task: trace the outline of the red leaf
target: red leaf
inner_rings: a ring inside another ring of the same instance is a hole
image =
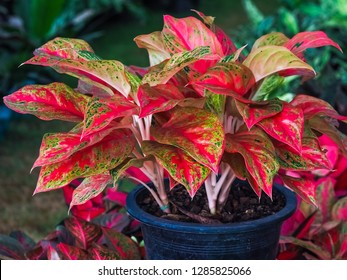
[[[102,233],[100,227],[94,224],[75,217],[68,217],[68,218],[64,220],[65,227],[67,228],[74,237],[76,246],[82,249],[88,249],[92,243],[98,241],[98,240],[101,236]]]
[[[276,139],[282,143],[288,145],[300,153],[302,148],[302,140],[304,125],[304,118],[302,110],[300,108],[296,108],[287,103],[283,102],[283,108],[281,112],[275,115],[262,120],[256,124],[259,126],[269,135]]]
[[[59,260],[61,259],[58,253],[55,248],[53,248],[50,244],[47,249],[47,259],[50,260]]]
[[[302,178],[296,178],[285,175],[279,175],[280,177],[283,181],[286,186],[291,189],[296,193],[304,200],[310,204],[317,206],[315,196],[315,185],[311,180],[307,180]]]
[[[123,213],[117,213],[118,209],[115,211],[113,211],[99,216],[93,220],[93,223],[95,223],[103,227],[110,228],[111,228],[119,232],[121,232],[126,228],[129,226],[132,221],[127,214]]]
[[[347,221],[347,197],[342,197],[344,198],[340,198],[333,206],[332,211],[332,218],[338,221]]]
[[[113,132],[99,142],[84,149],[77,151],[68,158],[62,161],[53,164],[42,166],[35,191],[35,193],[47,191],[54,189],[60,188],[66,185],[76,178],[86,177],[101,174],[114,168],[123,162],[131,153],[135,145],[135,141],[128,130],[118,129]]]
[[[57,248],[62,255],[65,260],[87,260],[88,258],[87,252],[83,250],[83,249],[65,244],[63,243],[59,243],[57,246]]]
[[[244,121],[249,129],[250,129],[261,120],[266,119],[275,115],[281,112],[283,108],[283,102],[277,99],[273,99],[266,102],[262,102],[258,104],[254,103],[248,104],[243,103],[243,102],[236,100],[235,101],[236,106]]]
[[[176,86],[168,84],[162,85],[162,84],[152,87],[147,84],[139,86],[138,94],[138,98],[140,103],[141,108],[139,117],[144,117],[156,113],[169,110],[176,106],[180,101],[185,99],[185,97],[182,93]]]
[[[25,251],[21,243],[14,238],[3,234],[0,234],[0,259],[2,255],[3,256],[16,260],[22,260],[26,259],[25,256]]]
[[[62,83],[54,83],[47,85],[28,85],[9,95],[4,97],[4,103],[11,109],[19,113],[26,114],[32,114],[43,120],[50,120],[57,119],[67,121],[78,122],[82,120],[83,116],[89,97],[74,91],[73,89]]]
[[[130,102],[122,96],[114,96],[110,97],[103,98],[99,97],[94,97],[89,101],[86,109],[84,122],[84,126],[82,134],[82,139],[88,135],[99,131],[103,129],[107,126],[114,120],[121,117],[131,116],[137,113],[138,109],[136,105]]]
[[[292,51],[294,54],[299,56],[302,52],[309,48],[315,48],[330,45],[335,47],[342,52],[342,50],[338,44],[329,38],[328,37],[325,32],[319,31],[307,31],[305,32],[301,32],[297,34],[283,45],[285,47]]]
[[[233,62],[223,63],[220,62],[213,67],[208,70],[205,74],[201,76],[197,79],[190,83],[199,92],[201,96],[205,96],[205,91],[206,89],[218,94],[223,94],[228,95],[229,90],[230,91],[235,94],[235,93],[242,96],[248,92],[251,87],[255,84],[255,79],[250,69],[243,65],[237,62]]]
[[[219,164],[224,148],[224,131],[222,125],[216,115],[213,114],[204,109],[193,108],[189,107],[176,107],[171,112],[171,116],[168,122],[167,122],[160,127],[152,127],[151,134],[156,141],[162,144],[168,144],[179,148],[183,150],[201,164],[206,166],[215,172],[218,172]]]
[[[247,169],[259,187],[270,197],[272,197],[272,192],[273,178],[277,173],[279,166],[275,154],[275,149],[271,141],[266,134],[259,129],[253,128],[251,131],[241,132],[234,134],[226,134],[226,143],[225,150],[229,153],[239,153],[243,156]]]
[[[195,193],[201,186],[204,182],[207,177],[210,173],[209,169],[196,161],[184,151],[180,149],[170,145],[166,145],[162,144],[152,141],[144,141],[142,144],[142,149],[146,155],[153,155],[157,160],[162,167],[172,176],[174,180],[182,184],[187,190],[191,197],[194,197]]]
[[[135,260],[141,259],[141,258],[138,246],[134,241],[125,235],[112,229],[102,228],[102,231],[106,239],[109,248],[113,248],[122,258],[122,259]]]
[[[143,48],[147,49],[149,55],[150,65],[151,66],[153,66],[160,63],[165,60],[170,58],[170,54],[166,48],[161,32],[157,31],[149,34],[137,36],[134,40],[139,48]]]
[[[116,250],[112,250],[104,246],[96,244],[93,244],[91,248],[88,251],[88,253],[90,257],[90,259],[95,260],[119,260],[123,259]]]
[[[334,186],[336,182],[334,179],[328,176],[329,177],[322,178],[317,181],[316,195],[317,203],[319,207],[319,211],[317,215],[320,219],[320,222],[323,223],[330,220],[331,218],[331,211],[335,201],[335,197]]]
[[[263,46],[251,51],[247,58],[243,62],[244,65],[251,69],[255,78],[256,82],[270,75],[281,72],[285,70],[290,70],[289,75],[299,75],[303,76],[308,79],[315,76],[315,72],[313,68],[309,65],[304,62],[296,56],[286,48],[281,46]]]
[[[118,205],[123,206],[125,207],[126,203],[126,201],[127,193],[119,191],[113,188],[108,188],[106,192],[106,194],[105,199],[106,199]],[[147,180],[143,181],[145,182],[149,181]]]
[[[171,53],[176,53],[188,50],[192,50],[198,47],[205,46],[209,46],[211,49],[211,53],[216,54],[223,56],[222,47],[215,34],[209,29],[199,20],[193,17],[189,17],[178,19],[168,15],[164,15],[164,26],[162,32],[164,39],[165,44]]]

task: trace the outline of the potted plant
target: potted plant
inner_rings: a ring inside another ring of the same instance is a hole
[[[62,83],[26,86],[4,98],[5,105],[18,112],[33,114],[44,120],[58,119],[77,123],[68,133],[48,133],[43,138],[39,156],[32,168],[42,166],[35,193],[53,190],[64,186],[76,178],[85,178],[73,195],[71,206],[83,203],[99,194],[110,184],[114,184],[125,175],[142,184],[155,200],[163,215],[173,218],[172,210],[176,210],[208,225],[169,221],[147,213],[143,216],[155,218],[153,232],[149,232],[149,219],[142,220],[144,237],[148,258],[275,258],[281,224],[295,209],[294,193],[284,189],[289,206],[271,216],[280,218],[276,225],[269,217],[253,221],[212,225],[226,206],[236,178],[247,180],[255,197],[272,197],[274,176],[305,200],[314,203],[314,184],[308,180],[291,177],[286,172],[331,168],[319,141],[319,136],[325,134],[334,140],[342,151],[346,149],[345,136],[336,129],[337,121],[346,121],[327,102],[308,96],[298,95],[290,103],[278,99],[264,100],[267,91],[281,86],[282,76],[301,75],[306,80],[315,76],[315,70],[305,62],[303,51],[308,48],[330,45],[341,48],[322,32],[301,32],[290,39],[279,33],[270,33],[258,39],[246,55],[246,46],[238,48],[214,22],[214,18],[197,12],[203,21],[193,17],[177,19],[168,15],[164,17],[163,30],[136,37],[135,43],[149,52],[150,67],[144,68],[123,65],[120,61],[100,59],[86,42],[78,39],[56,38],[36,50],[33,58],[24,63],[47,66],[78,78],[78,86],[74,89]],[[206,191],[209,214],[200,216],[181,206],[173,199],[186,194],[192,199]],[[137,204],[146,194],[138,189],[128,196],[128,211],[138,219],[142,219],[135,211],[140,209]],[[188,240],[193,246],[180,245],[179,241]],[[165,227],[167,221],[174,233],[170,235]],[[223,238],[227,240],[226,244],[218,245]],[[220,234],[213,237],[214,227]],[[263,233],[259,236],[255,233],[258,228]],[[180,187],[186,190],[174,194]],[[245,235],[249,227],[251,235]],[[226,254],[220,252],[224,247]]]

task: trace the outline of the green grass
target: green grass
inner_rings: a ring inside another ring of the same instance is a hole
[[[53,230],[54,226],[67,216],[67,210],[61,190],[33,195],[39,170],[35,169],[30,175],[30,170],[37,156],[43,134],[49,132],[67,131],[71,126],[62,122],[55,121],[47,122],[39,120],[31,116],[13,118],[10,124],[10,128],[6,137],[0,144],[0,233],[7,234],[14,230],[23,230],[37,240],[44,237],[47,233]],[[133,41],[134,36],[162,29],[162,14],[158,12],[150,12],[145,23],[138,23],[130,20],[116,21],[105,26],[103,36],[91,43],[96,53],[106,59],[117,59],[128,65],[134,64],[141,66],[148,66],[147,51],[138,48]],[[241,1],[221,0],[212,1],[202,0],[199,10],[206,14],[216,17],[216,23],[225,29],[227,33],[233,30],[238,24],[247,23],[247,18],[242,9]],[[275,10],[277,1],[267,1],[267,5],[262,11],[267,13]],[[189,10],[185,15],[172,15],[179,16],[194,15]],[[65,81],[72,81],[66,77]],[[261,4],[260,0],[254,2]]]

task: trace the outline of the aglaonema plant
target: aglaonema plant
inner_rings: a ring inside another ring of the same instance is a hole
[[[341,152],[346,150],[346,136],[340,133],[337,127],[338,121],[347,121],[346,117],[339,115],[328,103],[310,96],[298,95],[290,103],[278,99],[264,100],[264,91],[281,86],[281,76],[301,75],[304,81],[315,76],[315,70],[305,62],[304,53],[306,49],[330,45],[341,50],[337,44],[320,31],[302,32],[289,39],[279,33],[270,33],[258,39],[247,56],[243,54],[244,47],[238,49],[222,29],[214,24],[214,18],[197,12],[202,20],[192,17],[178,19],[168,15],[164,16],[163,30],[136,37],[135,43],[148,51],[150,64],[148,68],[126,66],[115,60],[104,60],[96,55],[86,42],[78,39],[56,38],[34,51],[34,57],[24,63],[47,66],[78,79],[78,86],[74,89],[62,83],[26,86],[4,98],[5,105],[18,112],[33,114],[44,120],[58,119],[77,123],[71,131],[64,133],[48,133],[43,138],[39,156],[33,167],[41,167],[35,194],[60,188],[77,178],[85,178],[80,186],[74,190],[71,206],[81,204],[98,195],[110,184],[116,184],[119,179],[128,174],[129,168],[137,168],[142,176],[153,183],[153,189],[137,176],[129,176],[147,187],[164,212],[170,213],[170,207],[167,190],[164,185],[164,178],[169,177],[170,189],[179,184],[183,185],[192,198],[201,186],[205,186],[211,214],[219,213],[226,201],[234,178],[246,179],[259,197],[263,191],[271,197],[274,176],[278,175],[286,186],[299,194],[305,200],[315,204],[313,183],[308,180],[287,176],[284,171],[309,171],[331,167],[318,140],[318,135],[327,134],[337,143]]]

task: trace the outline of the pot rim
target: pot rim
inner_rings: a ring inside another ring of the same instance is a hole
[[[203,224],[170,220],[158,217],[148,213],[141,209],[137,202],[137,197],[143,192],[149,192],[143,185],[139,185],[128,194],[126,201],[126,207],[130,216],[144,224],[159,228],[182,232],[196,232],[211,233],[216,231],[221,232],[239,232],[253,230],[259,230],[259,228],[271,226],[272,224],[281,223],[292,215],[296,211],[297,201],[296,194],[285,186],[274,184],[273,188],[280,192],[285,196],[286,202],[285,206],[279,211],[274,214],[259,219],[242,222],[218,224]]]

